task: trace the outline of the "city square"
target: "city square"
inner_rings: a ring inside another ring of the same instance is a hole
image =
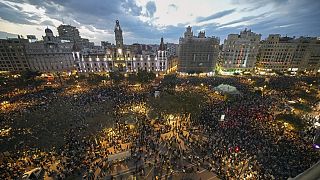
[[[47,1],[15,0],[1,0],[0,5],[0,180],[79,180],[284,180],[320,180],[320,49],[320,1],[308,0],[227,0],[221,1],[209,0],[189,1],[167,0],[89,0]]]
[[[267,83],[262,77],[178,77],[168,74],[156,88],[160,93],[159,97],[154,96],[155,89],[154,83],[131,85],[124,81],[118,84],[103,81],[95,85],[88,85],[88,79],[79,79],[77,83],[66,84],[53,88],[39,88],[35,91],[9,92],[3,95],[2,100],[10,97],[11,101],[1,106],[2,129],[1,138],[2,163],[1,170],[2,179],[15,178],[32,169],[41,167],[44,171],[44,179],[86,178],[115,179],[236,179],[242,178],[255,179],[278,179],[294,177],[316,163],[319,152],[312,147],[312,140],[316,133],[314,123],[319,120],[319,110],[315,106],[320,93],[315,93],[320,81],[315,77],[273,77]],[[227,84],[236,88],[240,94],[232,94],[214,89],[221,84]],[[286,108],[293,99],[313,108],[306,109],[295,106],[294,110]],[[286,119],[277,119],[279,115],[289,115],[298,116],[299,123]],[[267,85],[263,92],[254,90],[256,86]]]

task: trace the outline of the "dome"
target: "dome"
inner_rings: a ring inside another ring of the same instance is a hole
[[[45,30],[45,33],[53,33],[52,30],[47,27]]]

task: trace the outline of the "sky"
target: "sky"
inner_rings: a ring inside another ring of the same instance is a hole
[[[205,31],[207,36],[214,36],[219,37],[221,42],[231,33],[238,33],[245,28],[251,29],[255,33],[262,34],[262,39],[266,38],[269,34],[278,34],[292,36],[320,36],[320,0],[0,0],[0,38],[10,37],[15,34],[24,35],[25,38],[28,34],[36,35],[38,39],[43,39],[45,27],[49,27],[53,31],[54,35],[58,35],[56,28],[62,23],[69,24],[78,28],[82,37],[88,39],[98,45],[100,45],[100,41],[108,41],[114,43],[114,31],[115,21],[119,19],[122,30],[125,44],[139,43],[154,44],[159,44],[162,36],[166,42],[178,43],[180,37],[182,37],[186,27],[190,25],[195,35],[201,30]]]

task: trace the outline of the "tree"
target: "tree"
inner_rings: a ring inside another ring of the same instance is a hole
[[[139,72],[138,70],[137,77],[137,78],[140,83],[146,83],[151,81],[155,79],[156,75],[152,72],[148,72],[147,70],[140,70]]]
[[[61,77],[62,73],[60,72],[56,72],[56,74],[58,77],[60,85],[62,86],[62,78]]]
[[[129,74],[127,79],[130,85],[131,84],[135,84],[138,80],[138,78],[136,74],[134,72],[133,74]]]
[[[124,79],[124,75],[117,71],[113,71],[115,72],[110,72],[109,77],[110,75],[110,79],[115,83],[118,84],[119,83]]]
[[[41,75],[42,74],[38,71],[35,71],[28,70],[21,72],[20,77],[24,80],[28,81],[29,80],[34,80],[36,77]]]
[[[26,71],[21,72],[20,76],[21,77],[17,80],[18,84],[30,86],[34,86],[36,88],[43,83],[43,80],[39,79],[36,78],[42,74],[38,71],[34,71],[28,70]]]
[[[31,83],[31,86],[35,87],[38,91],[38,87],[42,85],[45,81],[46,80],[42,79],[36,78],[38,79],[34,79]]]
[[[89,78],[87,80],[88,83],[92,85],[94,85],[98,84],[102,82],[102,80],[104,80],[107,78],[101,75],[92,73],[93,74],[89,74]]]
[[[165,75],[163,81],[163,83],[162,84],[166,87],[170,88],[174,88],[176,86],[177,82],[177,78],[176,74],[168,74],[170,75]]]

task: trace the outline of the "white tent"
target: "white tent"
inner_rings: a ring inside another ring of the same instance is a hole
[[[214,90],[222,93],[233,94],[240,94],[240,93],[237,89],[236,87],[225,84],[220,84],[220,85],[214,88]]]

